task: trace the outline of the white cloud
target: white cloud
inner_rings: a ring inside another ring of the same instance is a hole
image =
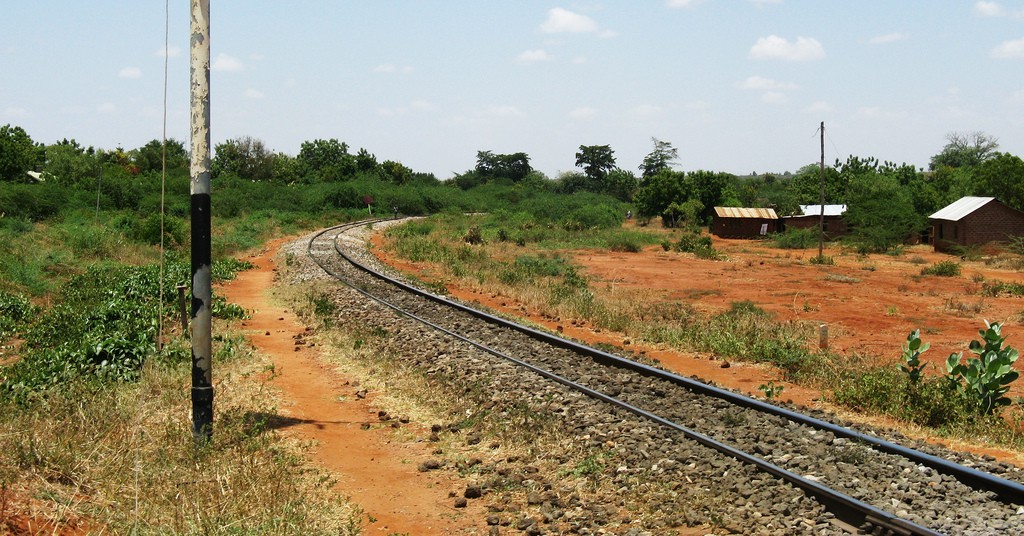
[[[526,115],[516,107],[509,105],[502,105],[493,107],[487,110],[485,114],[499,117],[521,117]]]
[[[97,107],[97,112],[105,114],[112,113],[116,111],[116,107],[112,102],[107,102],[102,104]]]
[[[788,102],[788,98],[786,94],[781,92],[772,91],[764,93],[761,97],[761,101],[768,104],[782,104]]]
[[[545,33],[585,33],[598,31],[599,27],[595,21],[587,16],[578,14],[561,8],[554,8],[549,11],[547,19],[540,26],[541,31]]]
[[[155,52],[154,51],[154,56],[175,58],[180,56],[180,48],[171,46],[173,47],[167,48],[162,47]]]
[[[416,99],[410,103],[410,108],[416,111],[432,111],[436,109],[436,106],[432,103],[428,101],[421,99]]]
[[[834,110],[833,106],[829,103],[825,101],[816,101],[805,107],[803,110],[806,113],[819,113],[830,112]]]
[[[264,98],[265,94],[262,92],[253,88],[249,88],[244,91],[244,95],[246,98],[259,100]]]
[[[737,85],[741,88],[750,90],[775,91],[795,90],[799,87],[795,84],[781,82],[759,76],[752,76]]]
[[[29,115],[27,110],[23,108],[17,107],[9,107],[2,110],[2,116],[9,117],[23,118]]]
[[[986,17],[998,17],[1004,15],[1005,11],[999,3],[995,2],[979,1],[974,4],[973,10],[976,15]]]
[[[754,59],[780,59],[790,61],[804,61],[821,59],[825,57],[825,52],[820,42],[813,38],[798,37],[794,43],[778,36],[772,35],[757,40],[750,50],[750,57]]]
[[[653,116],[659,114],[662,110],[662,108],[658,106],[649,104],[644,104],[633,107],[630,111],[634,115],[640,117],[646,117]]]
[[[687,102],[684,106],[686,109],[694,111],[705,111],[710,109],[711,107],[709,103],[705,101],[700,100],[693,101]]]
[[[211,69],[215,71],[241,71],[244,67],[241,61],[236,58],[221,52],[212,60]]]
[[[570,117],[577,119],[584,119],[593,117],[599,112],[595,108],[589,107],[581,107],[574,109],[569,112]]]
[[[891,111],[875,106],[869,107],[862,107],[858,109],[857,114],[868,119],[875,119],[890,120],[903,118],[906,114],[902,112],[897,112]]]
[[[693,6],[697,4],[700,0],[666,0],[666,5],[671,8],[685,8]]]
[[[893,33],[886,34],[873,37],[869,40],[869,44],[883,44],[895,42],[904,40],[908,39],[908,35],[903,33],[895,32]]]
[[[772,4],[780,4],[784,1],[782,0],[748,0],[752,3],[759,6],[763,5]]]
[[[141,69],[137,67],[125,67],[120,70],[117,77],[131,79],[136,79],[141,77],[142,73]]]
[[[1024,38],[1021,39],[1006,41],[995,47],[991,51],[991,56],[995,58],[1011,59],[1020,58],[1024,58]]]
[[[553,58],[543,49],[537,49],[535,50],[528,50],[523,52],[517,56],[517,61],[521,63],[531,63],[541,61],[546,61]]]
[[[413,67],[407,65],[405,66],[398,66],[388,63],[377,65],[373,70],[373,72],[380,73],[399,73],[406,74],[410,73],[414,71]]]
[[[580,65],[588,63],[589,59],[585,56],[577,56],[572,59],[572,63],[575,64]]]

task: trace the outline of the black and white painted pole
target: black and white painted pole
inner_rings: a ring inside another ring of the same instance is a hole
[[[211,167],[210,148],[210,0],[191,0],[190,48],[191,142],[190,184],[191,214],[191,263],[192,285],[191,313],[192,323],[192,406],[193,436],[197,444],[208,443],[212,437],[213,410],[212,353],[211,220],[210,171]]]

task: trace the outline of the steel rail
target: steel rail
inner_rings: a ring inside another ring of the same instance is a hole
[[[762,459],[643,409],[560,376],[463,336],[404,309],[357,286],[329,268],[312,254],[314,241],[331,230],[345,228],[334,237],[335,251],[352,265],[370,274],[392,283],[398,283],[399,288],[423,296],[421,291],[363,266],[341,250],[336,240],[343,231],[360,224],[346,224],[326,229],[311,238],[306,252],[324,271],[359,293],[403,315],[497,357],[508,361],[593,398],[608,403],[679,432],[685,437],[744,463],[750,464],[795,486],[814,497],[852,531],[860,529],[867,524],[886,529],[897,535],[918,536],[937,536],[942,534],[899,517],[811,480],[807,479]],[[446,304],[455,304],[441,297],[431,295]],[[503,326],[507,321],[486,315],[501,321]]]
[[[682,386],[701,394],[718,398],[734,404],[777,416],[849,439],[867,444],[878,451],[898,455],[957,479],[970,487],[995,493],[1005,502],[1024,505],[1024,484],[1003,478],[898,444],[740,394],[637,362],[511,321],[421,289],[376,271],[352,258],[336,247],[339,254],[355,267],[407,291],[454,308],[487,321],[510,328],[547,343],[587,355],[603,364],[632,370],[646,376],[662,379]]]

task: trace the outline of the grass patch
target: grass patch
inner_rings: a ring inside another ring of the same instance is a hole
[[[359,511],[341,502],[330,488],[333,480],[303,463],[304,447],[275,433],[273,423],[282,421],[273,408],[274,401],[256,382],[236,381],[260,367],[249,358],[220,364],[213,444],[196,450],[186,412],[181,409],[188,406],[187,378],[190,372],[187,348],[179,347],[172,352],[179,359],[161,364],[154,362],[143,368],[138,381],[99,388],[87,382],[68,384],[29,403],[0,402],[0,478],[5,489],[36,498],[35,514],[66,520],[83,520],[110,533],[297,534],[358,534]]]
[[[945,277],[955,277],[961,275],[961,268],[960,264],[952,261],[941,261],[930,266],[926,267],[921,270],[921,275],[931,275]]]
[[[832,273],[828,273],[824,278],[826,281],[830,281],[850,284],[859,283],[860,279],[858,278],[841,274]]]
[[[786,249],[806,249],[816,246],[818,242],[818,230],[814,228],[799,229],[791,228],[782,233],[776,233],[772,235],[771,240],[775,248]]]

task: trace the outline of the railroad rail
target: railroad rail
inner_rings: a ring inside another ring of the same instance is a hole
[[[880,507],[876,503],[894,500],[861,486],[848,486],[861,499],[836,489],[842,481],[825,485],[813,463],[793,460],[815,456],[801,453],[802,443],[825,442],[837,448],[869,447],[873,451],[905,462],[882,461],[880,465],[895,465],[895,473],[880,477],[900,486],[918,486],[913,478],[923,474],[920,494],[924,501],[949,492],[931,493],[928,487],[953,487],[952,493],[963,494],[959,485],[997,500],[1011,525],[1015,520],[1024,524],[1024,484],[867,434],[637,362],[505,319],[419,288],[381,272],[342,247],[341,240],[347,231],[383,220],[345,224],[325,229],[310,239],[306,252],[322,269],[361,294],[427,326],[549,380],[674,431],[691,440],[780,479],[813,497],[836,517],[837,525],[848,531],[917,535],[931,535],[943,533]],[[772,425],[774,432],[759,432],[753,440],[738,437],[740,426],[720,427],[710,432],[698,431],[695,427],[716,419],[696,417],[662,407],[705,405],[699,412],[729,416],[735,407],[759,416],[742,418]],[[478,319],[504,334],[514,334],[514,341],[494,345],[488,332],[468,333],[466,318]],[[616,383],[594,378],[579,362],[585,356],[593,366],[615,371],[621,376]],[[785,433],[798,438],[777,448],[769,446],[774,436]],[[791,455],[779,451],[791,448],[799,454]],[[755,445],[752,449],[736,446],[742,443]],[[410,303],[408,296],[415,296],[418,303]],[[806,439],[820,433],[820,438]],[[339,256],[345,264],[336,263]],[[936,479],[936,474],[949,477]]]

